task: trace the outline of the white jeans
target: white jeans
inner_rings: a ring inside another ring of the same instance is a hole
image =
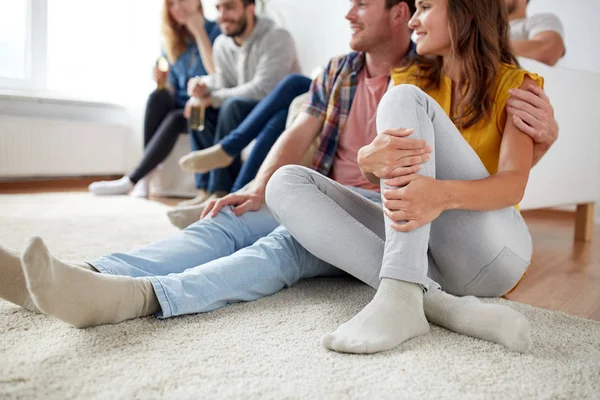
[[[504,295],[516,285],[528,267],[532,251],[531,237],[524,221],[519,212],[513,207],[487,212],[456,210],[445,211],[433,222],[408,233],[397,232],[390,226],[392,222],[382,211],[381,205],[307,168],[296,166],[285,166],[274,174],[267,187],[267,204],[278,221],[285,226],[298,242],[317,257],[349,273],[376,288],[383,277],[418,283],[429,291],[439,287],[452,294],[495,297]],[[476,180],[489,176],[482,162],[435,100],[413,85],[402,85],[388,91],[379,105],[377,119],[378,132],[399,128],[415,128],[411,137],[426,140],[434,150],[431,159],[423,165],[420,174],[443,180]]]

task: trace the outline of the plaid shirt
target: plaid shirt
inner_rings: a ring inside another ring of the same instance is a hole
[[[303,111],[317,118],[324,120],[323,126],[320,137],[320,144],[315,153],[313,161],[313,169],[326,176],[330,173],[337,149],[339,133],[343,131],[345,124],[350,112],[358,83],[358,74],[365,65],[365,53],[353,52],[346,55],[334,58],[329,62],[322,74],[312,82],[310,92],[312,97],[304,106]]]

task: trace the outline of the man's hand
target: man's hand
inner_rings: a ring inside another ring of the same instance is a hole
[[[401,232],[406,232],[411,231],[435,220],[446,208],[448,197],[443,187],[444,183],[433,178],[419,175],[415,175],[407,186],[398,188],[387,189],[382,192],[384,211],[387,216],[394,221],[392,228]],[[387,184],[392,183],[389,181],[383,181]]]
[[[507,102],[506,110],[509,117],[513,118],[515,126],[534,140],[534,155],[533,164],[535,164],[548,150],[558,138],[558,125],[555,120],[553,108],[543,89],[534,84],[527,86],[527,90],[513,89],[510,91],[511,97]]]
[[[184,118],[189,119],[191,115],[191,111],[192,107],[199,106],[201,105],[206,108],[211,106],[211,100],[209,96],[202,98],[198,98],[192,97],[187,101],[184,107],[184,111],[183,114]]]
[[[395,130],[389,130],[377,135],[375,139],[368,145],[361,148],[358,153],[358,163],[362,172],[366,174],[372,174],[381,179],[389,179],[413,174],[420,170],[420,164],[429,160],[432,149],[427,145],[426,141],[417,139],[406,138],[413,133],[413,129],[397,129]]]
[[[200,219],[204,218],[209,215],[214,218],[222,208],[226,206],[233,206],[232,210],[235,216],[239,216],[249,211],[255,211],[259,209],[263,203],[265,198],[264,194],[259,194],[254,191],[249,191],[244,193],[232,193],[220,199],[210,201],[203,212]]]
[[[196,97],[201,98],[205,96],[207,87],[205,83],[201,81],[200,77],[194,77],[189,79],[187,83],[187,92],[190,97]]]

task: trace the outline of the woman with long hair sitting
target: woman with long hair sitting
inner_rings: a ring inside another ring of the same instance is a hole
[[[510,48],[507,12],[503,0],[416,0],[417,9],[408,26],[416,32],[418,56],[390,74],[395,86],[386,93],[378,107],[376,123],[378,134],[373,142],[359,151],[358,162],[365,179],[380,186],[381,197],[345,187],[314,171],[298,166],[284,166],[274,174],[267,187],[267,204],[277,218],[305,248],[319,258],[349,273],[377,289],[374,299],[353,318],[322,338],[324,346],[335,351],[355,353],[372,353],[391,349],[412,338],[428,334],[430,321],[461,333],[502,343],[513,350],[526,351],[531,347],[529,324],[523,315],[505,306],[482,303],[474,297],[502,297],[519,283],[530,262],[532,243],[528,229],[516,206],[522,199],[533,162],[533,140],[517,127],[522,121],[507,114],[507,101],[512,89],[544,84],[542,78],[520,68]],[[406,136],[407,131],[412,133],[407,137],[425,140],[433,150],[430,158],[417,171],[394,162],[394,136]]]
[[[184,115],[184,108],[189,98],[187,91],[187,81],[194,77],[214,73],[214,65],[212,53],[212,43],[221,33],[217,24],[204,18],[203,8],[200,0],[164,0],[162,20],[162,31],[165,52],[171,66],[167,73],[159,66],[154,67],[154,75],[158,88],[150,95],[146,106],[144,124],[144,156],[133,171],[120,179],[113,181],[103,181],[92,183],[88,190],[97,195],[113,195],[126,194],[133,190],[131,194],[138,197],[148,197],[148,181],[145,177],[166,158],[172,150],[180,133],[187,132],[187,121]]]

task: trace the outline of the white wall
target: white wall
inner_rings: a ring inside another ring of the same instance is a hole
[[[559,0],[530,0],[528,11],[530,15],[545,12],[550,12],[556,14],[562,20],[565,30],[566,51],[566,56],[561,60],[560,65],[566,67],[576,69],[583,69],[600,73],[600,47],[597,42],[600,38],[600,23],[597,22],[600,15],[600,1],[596,0],[573,0],[569,1]]]
[[[350,6],[349,0],[267,0],[266,10],[268,15],[290,31],[294,37],[303,72],[309,75],[314,68],[325,63],[334,56],[350,52],[349,44],[350,34],[349,24],[344,17]],[[215,0],[203,0],[206,16],[214,18],[214,8]]]

